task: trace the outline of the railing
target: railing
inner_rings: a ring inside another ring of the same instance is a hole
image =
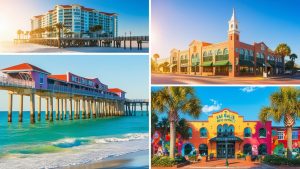
[[[0,86],[15,87],[30,88],[35,88],[35,83],[33,81],[25,80],[18,79],[4,76],[0,76]]]
[[[114,99],[121,100],[121,98],[108,93],[94,91],[90,91],[81,89],[73,88],[65,86],[57,85],[48,84],[48,90],[55,92],[60,92],[70,94],[75,94],[89,96],[102,98],[109,99]]]
[[[141,103],[142,102],[143,103],[147,103],[150,101],[147,99],[126,99],[126,102],[130,102]]]

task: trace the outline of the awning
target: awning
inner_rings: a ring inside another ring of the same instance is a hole
[[[192,62],[192,66],[199,66],[199,62]]]
[[[266,63],[267,68],[268,67],[273,67],[268,63]]]
[[[264,64],[260,62],[256,62],[256,67],[264,67]]]
[[[241,66],[254,67],[254,63],[252,61],[246,60],[239,60],[239,65]]]
[[[218,61],[213,64],[213,66],[227,66],[232,64],[227,60],[223,60],[225,61]]]
[[[170,67],[178,66],[177,65],[177,64],[171,64]]]
[[[203,62],[201,66],[206,67],[212,66],[213,62]]]
[[[210,139],[209,141],[242,141],[242,139],[238,137],[234,136],[229,136],[231,137],[215,137]]]

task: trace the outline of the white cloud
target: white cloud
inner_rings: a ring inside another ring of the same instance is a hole
[[[220,110],[222,105],[223,104],[217,103],[219,102],[213,99],[210,99],[210,101],[214,104],[210,105],[204,105],[202,109],[202,113],[203,112],[207,114],[211,112]]]
[[[263,88],[266,86],[248,86],[246,87],[240,89],[240,90],[246,93],[250,93],[253,92],[259,88]]]

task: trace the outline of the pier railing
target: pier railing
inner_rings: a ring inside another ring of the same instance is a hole
[[[147,99],[126,99],[126,102],[137,103],[147,103],[150,101]]]
[[[90,91],[81,89],[66,87],[68,86],[56,85],[48,84],[48,90],[50,90],[56,92],[60,92],[70,94],[75,94],[89,96],[100,98],[109,99],[115,99],[120,100],[121,98],[112,94],[104,92],[98,91],[100,92],[94,91]]]
[[[24,80],[13,78],[6,76],[0,76],[0,86],[9,87],[13,87],[30,88],[35,88],[35,83],[33,81],[25,80]]]

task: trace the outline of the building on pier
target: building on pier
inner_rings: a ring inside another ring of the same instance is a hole
[[[286,152],[287,144],[287,138],[286,129],[283,127],[272,126],[272,121],[268,121],[264,123],[258,120],[245,120],[244,117],[235,112],[228,109],[224,109],[220,111],[212,113],[206,120],[202,120],[188,121],[189,129],[188,128],[189,136],[188,140],[182,140],[179,135],[176,140],[177,152],[183,155],[192,155],[196,154],[205,155],[209,155],[213,154],[214,157],[221,158],[225,158],[227,150],[228,158],[235,158],[239,155],[245,154],[254,155],[276,154],[281,155]],[[300,127],[293,127],[292,137],[293,147],[293,152],[299,152],[300,148]],[[159,146],[168,145],[169,135],[164,137],[168,140],[163,144],[161,142],[159,130],[153,135],[153,144],[157,151]],[[227,143],[227,149],[225,148]]]
[[[270,75],[277,75],[283,73],[284,59],[277,55],[263,42],[250,44],[240,41],[239,23],[233,10],[232,16],[228,23],[229,26],[227,40],[219,43],[212,43],[201,41],[193,40],[185,50],[173,49],[170,51],[169,64],[171,73],[188,74],[204,76],[213,76],[217,75],[234,77],[239,76],[262,76],[264,72]]]
[[[80,35],[86,33],[91,33],[90,28],[97,25],[102,25],[102,32],[105,36],[114,37],[118,37],[118,15],[115,13],[110,13],[99,11],[95,9],[85,7],[77,4],[71,5],[56,5],[53,9],[42,15],[35,16],[31,18],[31,30],[37,30],[40,28],[44,28],[55,25],[58,23],[62,23],[66,29],[70,32],[74,33],[74,37],[80,37]]]
[[[97,78],[87,78],[79,76],[69,72],[62,74],[52,74],[36,66],[26,63],[21,64],[2,69],[1,72],[7,76],[0,77],[0,89],[9,90],[8,121],[12,122],[12,105],[13,95],[20,95],[20,106],[19,121],[22,121],[23,105],[23,96],[30,96],[31,119],[31,123],[35,123],[35,95],[38,99],[38,120],[40,120],[41,106],[41,99],[45,97],[46,103],[46,120],[53,121],[53,98],[56,98],[56,107],[55,114],[56,120],[67,118],[67,106],[69,103],[69,119],[87,118],[94,117],[127,115],[124,104],[125,104],[125,94],[126,92],[120,89],[116,88],[109,89],[107,85],[103,83]]]

